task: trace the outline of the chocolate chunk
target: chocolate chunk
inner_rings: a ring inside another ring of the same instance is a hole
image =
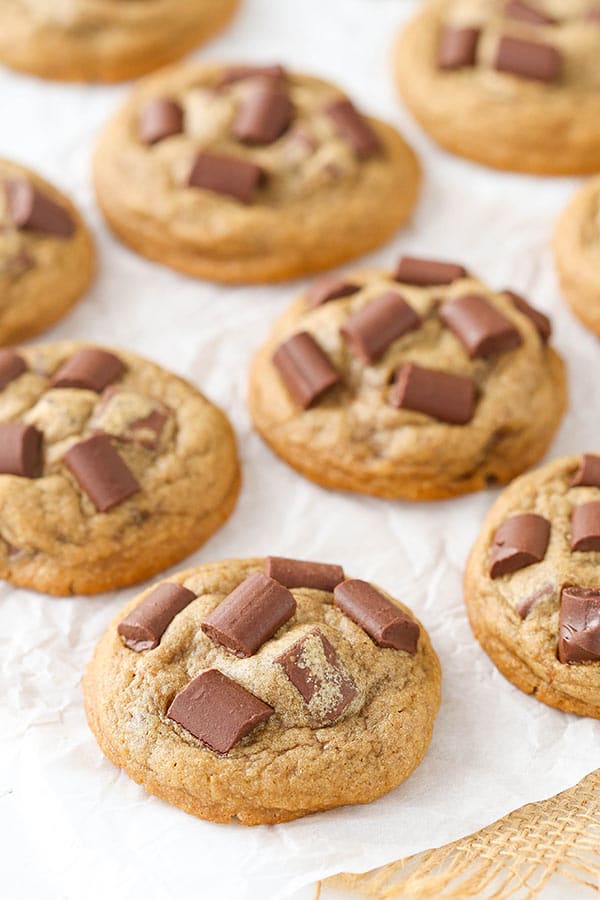
[[[553,594],[556,587],[553,583],[548,583],[530,595],[520,599],[517,605],[517,612],[522,620],[526,619],[532,609],[540,600],[550,596]]]
[[[288,128],[292,119],[293,109],[288,94],[278,84],[267,81],[256,84],[245,98],[237,114],[232,127],[233,136],[244,143],[262,145],[271,143],[278,139]]]
[[[551,336],[552,328],[550,319],[544,314],[530,305],[522,296],[508,289],[502,292],[509,297],[516,309],[531,320],[535,326],[543,342],[547,343]]]
[[[380,647],[406,651],[412,654],[416,652],[420,630],[418,624],[370,584],[361,580],[348,580],[337,586],[334,591],[334,604],[365,631]]]
[[[585,20],[591,23],[600,25],[600,7],[590,10],[585,16]]]
[[[600,456],[591,454],[584,454],[581,458],[580,466],[571,483],[571,486],[596,486],[600,487]]]
[[[490,552],[490,577],[494,579],[516,571],[543,560],[546,553],[550,535],[550,522],[540,515],[527,513],[514,515],[505,520],[496,530]]]
[[[247,66],[238,66],[227,69],[219,81],[218,86],[223,87],[231,84],[237,82],[251,78],[257,78],[266,79],[270,81],[279,82],[286,78],[286,71],[281,65],[261,66],[263,67],[246,65]]]
[[[528,79],[537,80],[547,83],[555,81],[559,75],[561,63],[561,57],[559,51],[553,46],[548,44],[530,41],[504,35],[500,40],[494,65],[498,71],[509,73]]]
[[[10,348],[0,349],[0,390],[4,389],[7,385],[28,369],[24,360],[17,352]]]
[[[43,464],[42,451],[43,434],[32,425],[14,422],[0,424],[0,473],[35,478],[40,476]]]
[[[394,387],[390,399],[391,404],[396,407],[420,412],[449,424],[464,425],[472,419],[475,406],[475,386],[472,378],[425,368],[412,363],[406,363],[398,370]]]
[[[376,154],[382,150],[382,145],[378,135],[367,120],[359,113],[350,100],[344,99],[330,104],[325,110],[333,122],[341,138],[348,143],[357,157],[364,159]]]
[[[52,377],[50,383],[53,388],[75,388],[91,390],[99,393],[123,375],[126,369],[125,365],[118,357],[111,353],[97,348],[83,348],[77,352],[64,363]]]
[[[309,332],[300,332],[280,345],[273,357],[273,361],[294,401],[305,410],[322,397],[330,387],[341,383],[341,376],[331,364],[328,358]]]
[[[215,669],[211,669],[200,674],[175,696],[167,712],[167,717],[176,722],[213,751],[222,754],[228,753],[238,741],[249,734],[273,714],[273,709],[239,684]]]
[[[206,618],[201,625],[202,629],[211,639],[239,657],[250,657],[285,624],[296,612],[296,603],[291,593],[283,585],[261,573],[255,573],[249,576],[222,601]]]
[[[514,349],[522,343],[521,335],[515,325],[495,308],[487,298],[479,295],[467,295],[447,301],[440,310],[440,318],[462,343],[472,358],[486,357]]]
[[[317,280],[311,285],[306,294],[307,304],[311,307],[315,308],[329,301],[353,295],[361,289],[360,285],[354,284],[346,281],[334,275],[325,275]]]
[[[275,660],[284,670],[289,680],[299,692],[315,717],[320,721],[330,724],[339,718],[342,713],[358,694],[355,681],[340,660],[334,647],[321,631],[314,629],[297,641]]]
[[[461,265],[413,257],[403,256],[399,261],[393,277],[396,281],[407,284],[426,287],[447,285],[467,276],[467,270]]]
[[[138,122],[138,132],[140,141],[147,145],[152,145],[174,135],[181,134],[184,129],[184,111],[179,103],[169,98],[155,98],[145,103],[140,111]]]
[[[472,67],[476,65],[477,50],[481,32],[476,28],[465,27],[461,28],[454,28],[448,27],[443,31],[438,52],[438,68],[446,70],[452,70],[467,67]]]
[[[412,307],[398,294],[392,291],[388,291],[373,300],[359,311],[350,317],[340,329],[353,354],[367,364],[376,362],[393,342],[405,334],[420,327],[422,320]]]
[[[573,509],[571,524],[572,529],[571,546],[571,551],[600,551],[600,500],[580,505]]]
[[[140,652],[152,649],[158,646],[165,631],[172,621],[196,596],[193,592],[178,584],[167,582],[159,585],[136,607],[119,623],[117,630],[125,645],[132,650]]]
[[[55,237],[68,238],[75,234],[76,227],[70,213],[64,208],[38,189],[25,178],[20,177],[6,180],[5,187],[9,215],[12,224],[21,229],[48,234]]]
[[[134,442],[150,450],[155,450],[159,443],[163,429],[169,417],[167,412],[156,409],[144,417],[136,420],[129,424],[123,436],[125,440]]]
[[[332,592],[336,585],[344,580],[344,572],[342,566],[269,556],[265,561],[265,574],[288,588],[298,588],[303,587],[325,591]]]
[[[195,158],[187,182],[189,187],[201,188],[229,196],[246,204],[252,203],[259,187],[265,176],[264,171],[257,165],[242,159],[203,152],[199,152]]]
[[[141,489],[136,479],[120,455],[113,447],[108,437],[103,434],[97,434],[74,445],[65,453],[64,461],[82,489],[89,497],[100,512],[106,512],[128,499]]]
[[[558,657],[561,663],[569,664],[600,661],[600,590],[569,586],[562,589],[559,618]]]
[[[557,24],[557,20],[536,7],[522,0],[507,0],[504,7],[504,14],[508,17],[532,24],[537,25],[550,25]]]

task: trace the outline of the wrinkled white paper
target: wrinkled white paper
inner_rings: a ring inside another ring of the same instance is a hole
[[[273,320],[301,288],[300,283],[271,287],[220,287],[188,279],[136,257],[109,236],[93,203],[89,162],[96,133],[128,88],[55,85],[2,71],[0,153],[31,165],[74,195],[95,229],[100,255],[100,275],[91,293],[47,338],[81,338],[131,348],[192,380],[230,414],[240,439],[245,484],[237,510],[225,527],[186,563],[269,553],[341,562],[349,573],[375,581],[410,605],[429,630],[443,666],[443,703],[428,756],[406,784],[376,803],[313,816],[286,825],[249,829],[201,822],[147,794],[104,759],[85,723],[80,686],[82,671],[106,625],[135,589],[89,598],[52,599],[6,585],[0,586],[0,823],[3,885],[7,897],[173,900],[186,896],[213,898],[310,897],[315,879],[345,870],[359,871],[465,836],[524,803],[545,798],[569,786],[600,765],[600,723],[553,711],[519,692],[501,677],[470,634],[461,596],[461,573],[468,550],[495,495],[492,491],[450,502],[426,504],[395,503],[325,491],[307,482],[273,456],[252,431],[245,407],[247,365]],[[548,243],[555,217],[577,185],[576,179],[540,179],[495,173],[441,153],[425,137],[397,101],[390,75],[391,40],[401,22],[418,4],[390,0],[245,0],[243,11],[230,30],[203,52],[205,57],[235,61],[278,61],[339,81],[362,106],[400,126],[422,156],[426,176],[422,200],[412,225],[368,262],[391,266],[401,249],[462,262],[496,286],[518,289],[554,317],[556,345],[568,359],[572,404],[549,456],[599,447],[598,342],[572,316],[560,298]]]

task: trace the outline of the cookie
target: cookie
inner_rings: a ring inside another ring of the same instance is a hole
[[[0,34],[0,61],[14,69],[44,78],[71,81],[115,82],[137,77],[176,60],[206,41],[227,23],[238,6],[238,0],[137,0],[133,2],[118,0],[71,0],[67,3],[54,4],[44,0],[3,0],[2,27]]]
[[[554,255],[562,290],[573,311],[586,326],[600,335],[600,210],[600,178],[595,178],[579,189],[562,214],[556,226],[553,243]]]
[[[227,519],[235,503],[239,486],[239,473],[234,435],[225,416],[190,384],[130,352],[103,349],[70,341],[0,351],[0,577],[21,586],[58,595],[95,593],[134,583],[153,575],[197,549]]]
[[[403,782],[422,760],[430,740],[440,701],[440,667],[426,632],[406,607],[366,581],[346,579],[340,566],[270,557],[205,564],[178,574],[143,592],[122,610],[99,642],[83,683],[88,722],[106,756],[148,791],[199,817],[225,823],[234,820],[246,825],[282,822],[345,804],[371,802]]]
[[[600,718],[600,586],[598,576],[600,557],[600,455],[586,454],[561,458],[518,479],[505,490],[488,515],[468,561],[465,576],[465,597],[472,628],[483,649],[510,682],[548,705],[577,714]]]
[[[410,215],[418,192],[421,171],[415,155],[392,126],[362,116],[338,88],[315,78],[286,72],[282,67],[196,65],[162,72],[140,84],[102,133],[95,155],[94,174],[98,201],[113,231],[138,253],[194,276],[226,282],[261,282],[289,278],[334,265],[383,244]]]
[[[395,49],[396,79],[402,97],[421,125],[438,143],[452,152],[495,168],[541,174],[576,174],[600,170],[600,4],[593,0],[430,0],[404,30]]]
[[[373,271],[321,278],[283,314],[253,361],[250,378],[249,405],[256,429],[277,454],[304,475],[322,485],[384,497],[422,500],[450,497],[509,480],[540,459],[548,447],[565,408],[565,376],[562,361],[549,345],[551,322],[513,291],[494,292],[458,264],[403,256],[394,272]]]
[[[31,337],[46,329],[65,314],[88,288],[95,271],[95,254],[91,236],[81,216],[71,202],[55,188],[29,170],[12,162],[0,159],[0,345],[5,345]]]

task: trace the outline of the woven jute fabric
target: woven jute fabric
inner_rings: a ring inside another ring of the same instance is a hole
[[[576,786],[546,801],[527,805],[478,832],[441,848],[397,861],[362,875],[340,875],[320,883],[317,893],[324,900],[330,887],[360,897],[388,900],[392,898],[461,898],[474,897],[501,900],[505,898],[533,898],[554,879],[567,879],[589,889],[590,896],[600,895],[600,769],[585,778]]]

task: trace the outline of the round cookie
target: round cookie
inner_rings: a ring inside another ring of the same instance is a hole
[[[405,28],[395,50],[396,77],[401,96],[423,127],[438,143],[452,152],[495,168],[542,174],[576,174],[600,170],[600,3],[590,0],[431,0]]]
[[[459,265],[403,256],[395,272],[373,271],[320,279],[280,317],[251,367],[249,401],[255,427],[276,453],[303,474],[321,485],[384,497],[423,500],[450,497],[509,480],[540,459],[548,447],[565,408],[565,376],[562,361],[549,345],[550,321],[514,292],[494,292]]]
[[[600,336],[600,178],[595,178],[581,188],[566,207],[558,221],[555,231],[553,243],[554,254],[563,293],[575,313],[585,325]]]
[[[0,345],[10,344],[33,336],[44,330],[60,318],[74,305],[89,286],[95,271],[95,254],[91,236],[82,218],[74,206],[62,193],[28,169],[9,161],[0,160]]]
[[[45,0],[3,0],[2,27],[0,34],[0,62],[18,70],[44,78],[71,81],[115,82],[137,77],[178,59],[209,39],[227,23],[238,6],[238,0],[104,0],[69,0],[68,4],[54,4]]]
[[[471,553],[465,573],[465,597],[472,628],[480,644],[507,679],[542,702],[568,712],[600,718],[600,585],[598,576],[600,555],[600,456],[588,455],[561,458],[516,480],[504,491],[489,513]]]
[[[414,153],[391,126],[362,116],[339,89],[317,78],[287,72],[280,67],[195,65],[175,68],[143,81],[104,130],[95,153],[94,176],[99,203],[113,231],[138,253],[194,276],[233,283],[275,281],[326,268],[382,245],[408,217],[415,205],[420,179],[420,168]]]
[[[234,819],[246,825],[282,822],[345,804],[370,802],[403,782],[421,761],[428,747],[440,701],[440,666],[426,633],[406,607],[364,581],[345,580],[341,567],[270,557],[206,564],[181,573],[144,592],[125,607],[100,640],[83,682],[87,719],[105,755],[150,792],[199,817],[225,823]]]
[[[148,578],[197,549],[227,519],[236,501],[240,479],[234,435],[226,417],[190,384],[130,352],[110,351],[73,341],[0,351],[0,577],[19,585],[56,595],[89,594],[124,586]]]

